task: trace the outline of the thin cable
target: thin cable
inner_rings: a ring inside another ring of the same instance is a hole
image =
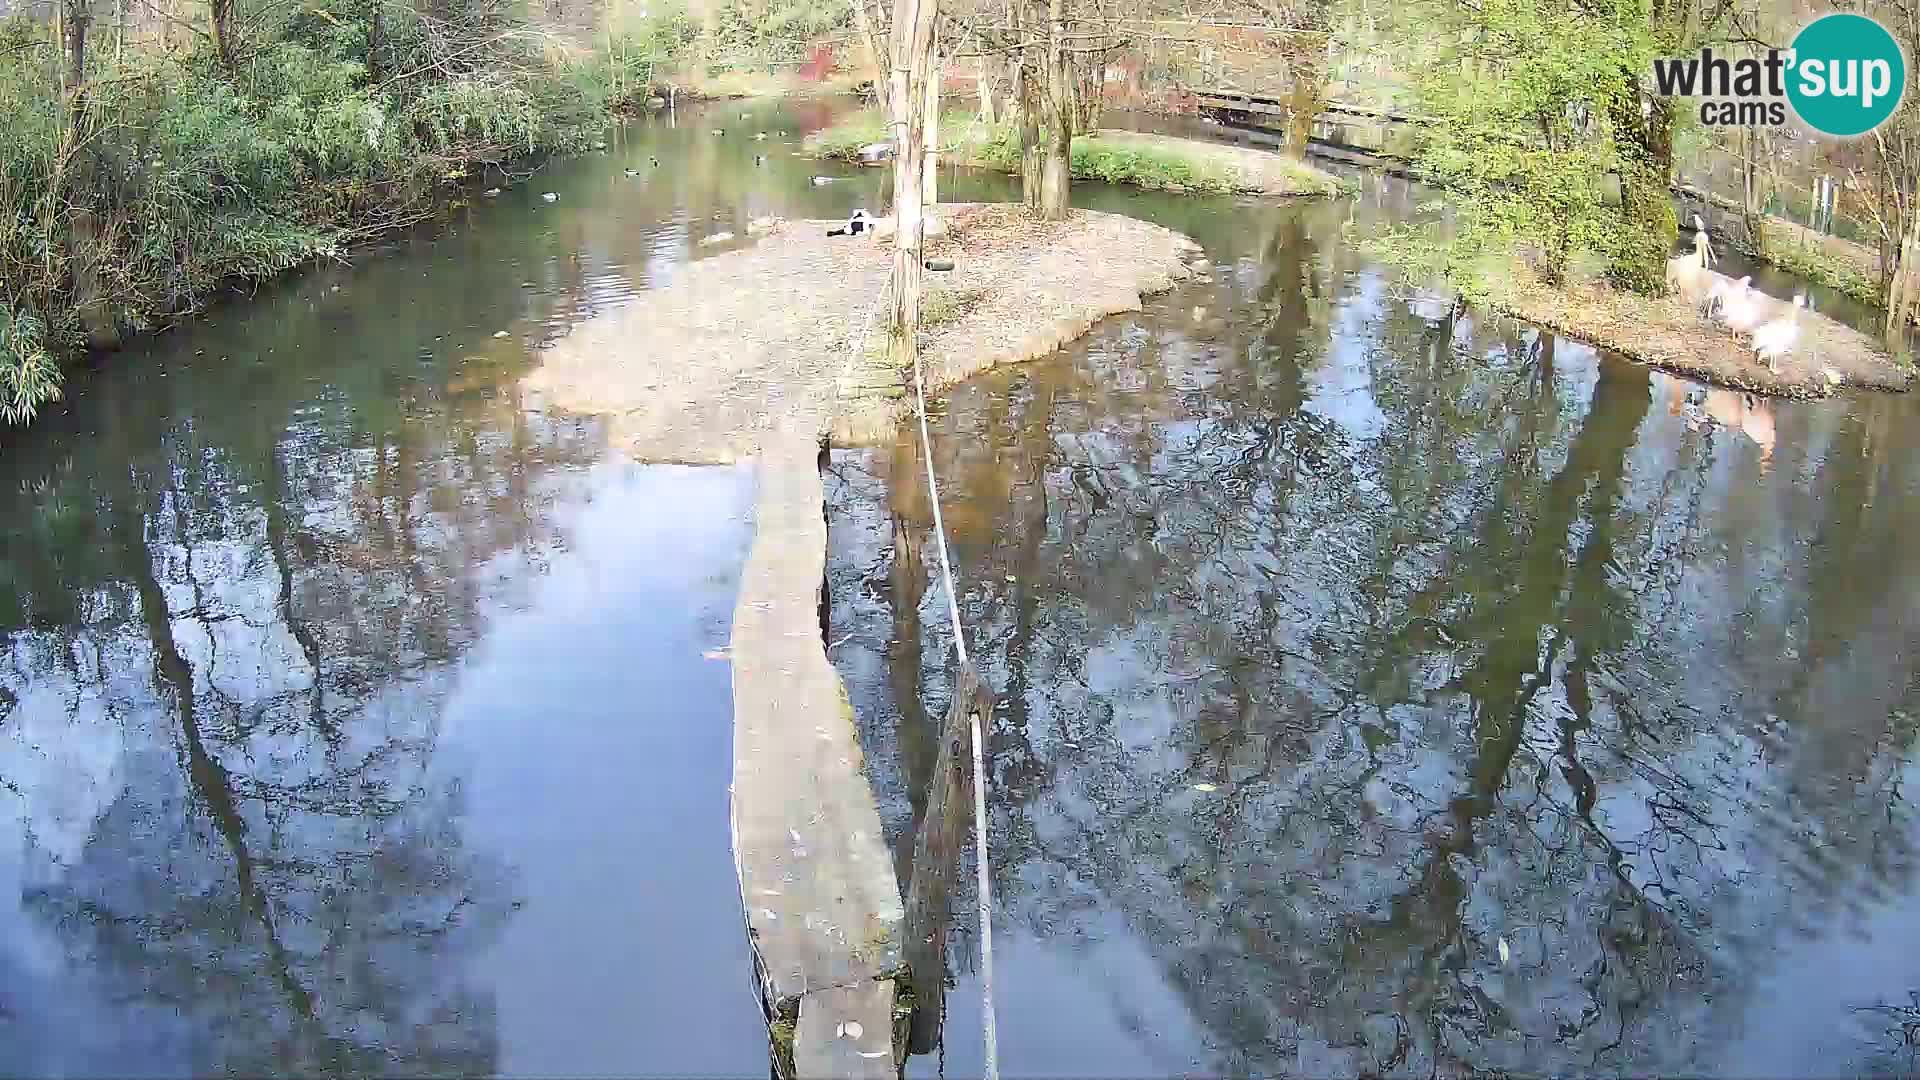
[[[997,1027],[994,1005],[991,915],[992,905],[986,822],[985,775],[981,721],[977,710],[969,708],[972,748],[977,884],[982,960],[983,1025],[986,1080],[998,1080],[997,1053]],[[918,345],[913,352],[917,415],[937,546],[957,658],[962,668],[968,663],[934,471],[924,391],[924,373]]]
[[[959,614],[944,531],[943,521],[934,473],[926,416],[924,392],[924,381],[919,354],[916,346],[915,357],[915,376],[918,420],[938,551],[947,597],[947,603],[958,661],[964,665],[968,660]]]
[[[855,360],[863,353],[866,340],[879,306],[891,295],[892,283],[890,276],[882,290],[878,291],[869,307],[867,314],[856,336],[850,340],[848,354],[833,389],[833,398],[837,402],[844,390]]]

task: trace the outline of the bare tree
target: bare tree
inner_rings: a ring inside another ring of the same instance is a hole
[[[1920,254],[1920,124],[1911,108],[1896,111],[1891,120],[1873,133],[1873,175],[1867,188],[1867,213],[1877,227],[1882,295],[1886,298],[1885,336],[1890,343],[1898,343],[1920,310],[1920,270],[1915,261]],[[1875,5],[1882,22],[1890,27],[1910,56],[1920,43],[1920,4],[1910,0]]]
[[[876,24],[873,14],[869,12],[867,0],[853,0],[852,5],[854,23],[867,55],[872,74],[875,99],[883,114],[891,116],[891,104],[888,93],[891,65],[887,37],[883,29]]]
[[[921,201],[923,206],[932,207],[938,203],[938,156],[941,89],[943,67],[939,55],[939,35],[936,27],[933,44],[929,50],[929,73],[925,81],[924,122],[922,142],[924,156]]]
[[[210,0],[210,11],[212,31],[217,53],[222,67],[231,75],[237,71],[234,31],[234,0]]]
[[[895,149],[894,206],[896,223],[894,264],[891,278],[892,314],[889,324],[889,359],[903,368],[913,363],[922,288],[924,223],[923,195],[927,87],[939,0],[895,0],[889,96],[891,102]]]
[[[1044,220],[1063,220],[1067,215],[1070,190],[1070,160],[1073,131],[1072,84],[1066,47],[1068,0],[1048,0],[1045,69],[1047,137],[1039,194],[1038,214]]]

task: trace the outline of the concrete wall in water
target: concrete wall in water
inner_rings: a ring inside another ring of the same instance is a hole
[[[754,536],[736,608],[732,649],[735,719],[732,819],[735,855],[761,999],[769,1023],[776,1068],[783,1075],[813,1077],[885,1077],[895,1075],[906,1042],[894,1035],[906,1018],[895,1013],[903,967],[902,905],[845,689],[827,657],[819,618],[825,571],[826,527],[817,435],[795,428],[770,439],[759,457]]]

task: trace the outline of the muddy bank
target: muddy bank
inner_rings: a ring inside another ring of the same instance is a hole
[[[778,423],[795,422],[847,444],[886,437],[909,408],[902,374],[884,361],[881,296],[890,271],[891,246],[862,238],[828,238],[828,221],[778,223],[765,236],[716,244],[717,255],[688,264],[667,287],[645,292],[620,311],[578,326],[553,346],[525,384],[540,400],[567,411],[609,416],[611,439],[643,461],[730,462],[755,453]],[[1010,205],[941,205],[948,233],[928,243],[929,255],[954,260],[953,272],[930,274],[922,347],[933,390],[994,366],[1044,355],[1111,314],[1138,309],[1143,297],[1190,277],[1199,246],[1181,234],[1128,217],[1081,210],[1059,224],[1034,222]],[[852,347],[865,326],[864,348]]]
[[[1909,389],[1914,372],[1889,356],[1873,338],[1811,311],[1801,313],[1799,338],[1791,354],[1779,360],[1773,373],[1731,332],[1702,318],[1691,305],[1677,298],[1654,299],[1626,294],[1595,284],[1574,284],[1557,289],[1517,273],[1491,301],[1501,311],[1658,368],[1721,385],[1768,396],[1801,399],[1823,398],[1846,386],[1897,392]]]

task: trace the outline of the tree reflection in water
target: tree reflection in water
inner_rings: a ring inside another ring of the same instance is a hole
[[[0,864],[0,883],[20,904],[1,911],[0,993],[5,995],[0,1071],[18,1074],[488,1074],[499,1065],[491,990],[470,984],[464,962],[493,939],[517,903],[512,869],[464,842],[461,785],[433,763],[454,663],[560,538],[547,513],[604,445],[591,428],[532,415],[514,393],[455,396],[382,384],[364,401],[316,402],[298,367],[278,370],[242,391],[244,406],[156,408],[140,380],[106,380],[65,422],[97,431],[37,431],[9,463],[0,634],[5,643],[4,819],[23,825]]]
[[[1430,1075],[1436,1071],[1752,1073],[1769,1003],[1757,989],[1787,942],[1840,940],[1891,910],[1912,913],[1915,825],[1909,801],[1920,631],[1919,505],[1920,441],[1910,402],[1885,398],[1773,410],[1766,437],[1657,406],[1690,392],[1671,378],[1395,288],[1342,241],[1335,212],[1281,207],[1256,236],[1204,237],[1220,263],[1213,285],[1183,291],[1050,361],[994,374],[955,392],[933,438],[973,650],[1003,698],[993,734],[996,891],[1013,940],[1002,986],[1022,979],[1022,954],[1092,966],[1048,1017],[1002,1007],[1004,1068],[1014,1072],[1084,1013],[1113,1014],[1134,1045],[1083,1049],[1090,1070]],[[851,680],[897,853],[912,849],[949,662],[944,619],[925,618],[927,513],[912,441],[893,450],[838,455],[835,520],[836,659]],[[1910,1003],[1899,977],[1851,983],[1833,950],[1813,968],[1829,1001],[1788,1016],[1810,1069],[1908,1069],[1895,1007]],[[1090,985],[1116,947],[1145,954],[1166,988]],[[954,919],[965,944],[973,905],[962,878]],[[949,1024],[948,1054],[978,1035]]]

